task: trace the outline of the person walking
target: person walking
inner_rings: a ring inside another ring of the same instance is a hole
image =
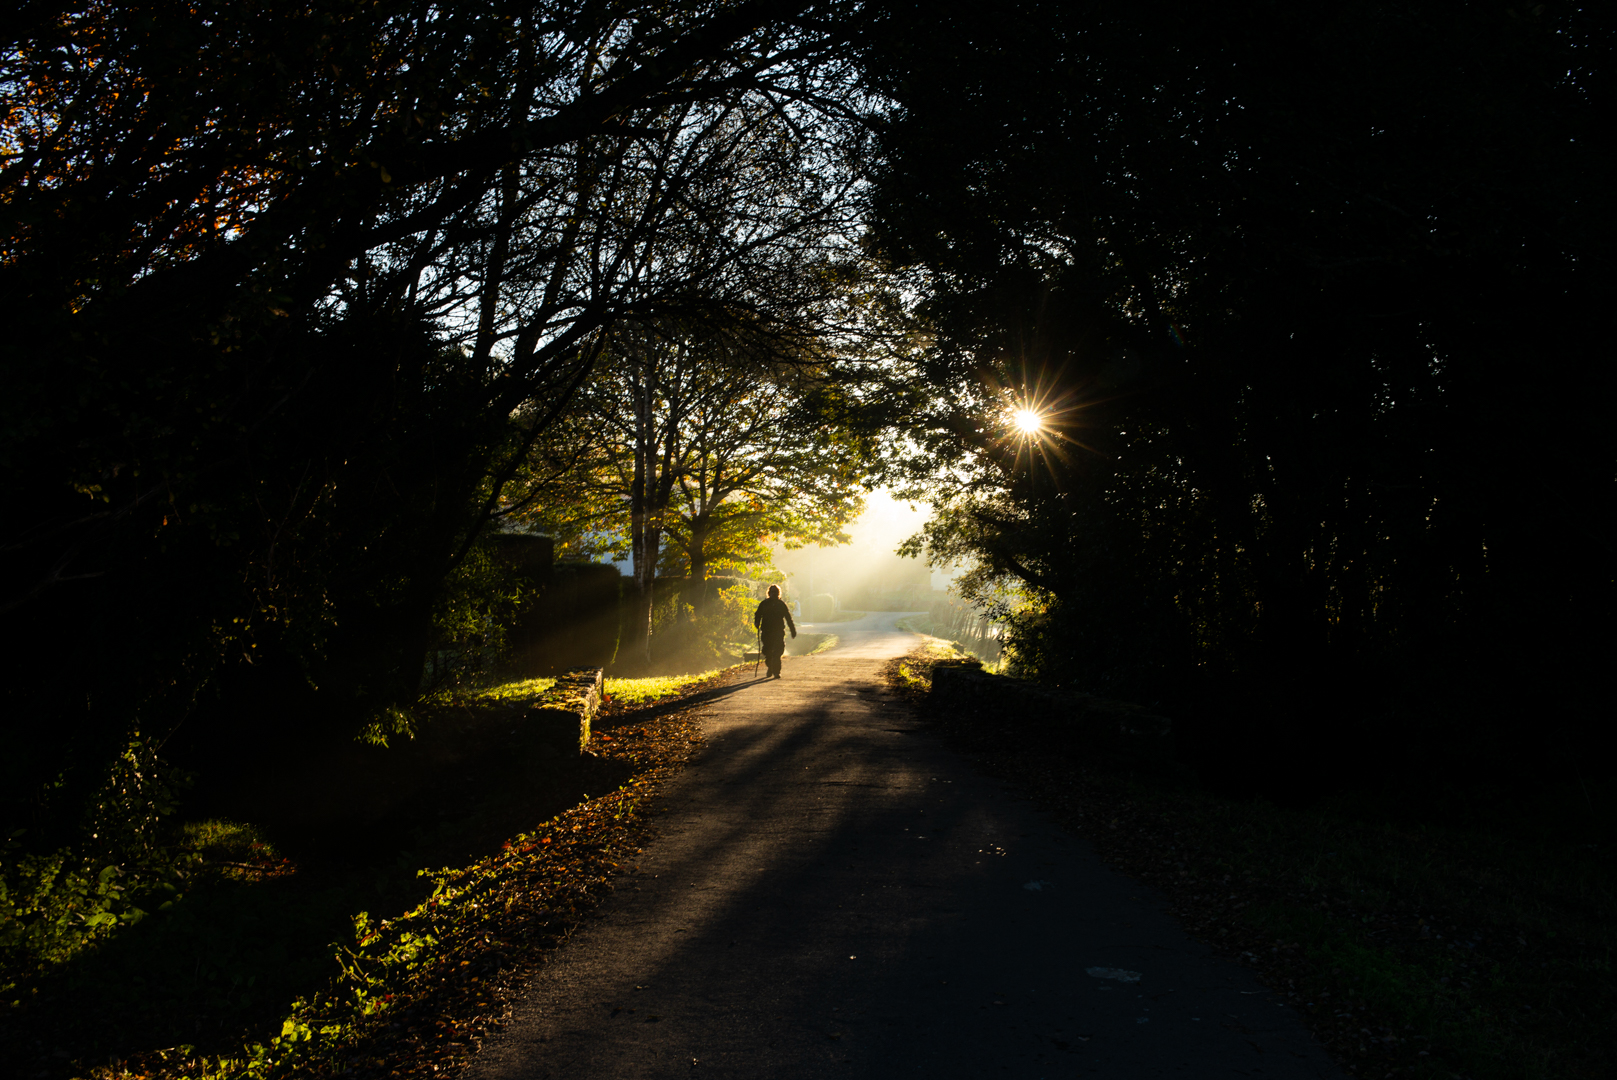
[[[782,658],[785,646],[785,629],[790,628],[791,636],[795,639],[797,633],[790,609],[780,598],[780,588],[774,584],[768,587],[768,594],[755,611],[753,622],[761,637],[761,651],[766,662],[768,676],[779,679],[781,675]]]

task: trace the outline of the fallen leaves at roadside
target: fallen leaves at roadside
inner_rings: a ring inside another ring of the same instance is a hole
[[[153,1052],[93,1070],[98,1080],[137,1080],[184,1077],[201,1080],[343,1077],[445,1077],[462,1070],[486,1036],[506,1018],[527,981],[612,889],[614,878],[635,872],[634,858],[653,834],[646,813],[661,784],[681,769],[702,738],[694,706],[682,710],[663,701],[658,709],[632,710],[616,704],[603,712],[591,753],[631,765],[634,773],[618,790],[584,802],[508,842],[498,852],[465,867],[426,872],[436,885],[433,895],[407,913],[381,920],[355,915],[355,940],[336,954],[343,973],[319,993],[295,1003],[278,1037],[225,1058],[198,1058],[183,1047]],[[687,697],[720,679],[687,688]]]

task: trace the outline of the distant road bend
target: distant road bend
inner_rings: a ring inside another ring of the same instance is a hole
[[[783,680],[755,682],[714,702],[704,713],[705,747],[665,792],[659,838],[645,850],[639,867],[532,982],[511,1023],[485,1045],[470,1073],[479,1080],[633,1080],[639,1078],[998,1077],[1170,1077],[1339,1078],[1344,1076],[1286,1008],[1242,970],[1185,936],[1148,889],[1105,867],[1086,846],[933,740],[878,680],[881,661],[909,652],[917,639],[894,625],[904,615],[881,613],[855,622],[807,628],[839,634],[840,646],[816,657],[786,658]]]

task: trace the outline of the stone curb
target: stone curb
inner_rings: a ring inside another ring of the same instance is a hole
[[[522,714],[523,720],[535,728],[538,740],[564,750],[581,753],[591,736],[591,723],[601,704],[603,688],[603,670],[599,668],[576,668],[563,673],[552,687],[534,701]]]

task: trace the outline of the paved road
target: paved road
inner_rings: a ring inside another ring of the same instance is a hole
[[[701,755],[667,790],[661,837],[647,848],[639,868],[536,979],[507,1027],[484,1047],[471,1073],[480,1080],[628,1080],[632,1078],[1007,1077],[1177,1077],[1342,1078],[1300,1023],[1240,968],[1212,957],[1164,915],[1160,898],[1104,866],[1086,846],[929,738],[878,685],[880,659],[906,652],[914,640],[883,615],[833,627],[843,645],[820,656],[786,659],[783,681],[747,681],[709,707]],[[1138,974],[1138,981],[1104,977],[1105,969]]]
[[[822,655],[840,660],[885,660],[908,653],[917,643],[917,635],[896,628],[895,624],[911,615],[922,615],[926,613],[869,613],[860,619],[843,623],[802,624],[799,629],[807,632],[835,634],[839,641],[835,648]]]

